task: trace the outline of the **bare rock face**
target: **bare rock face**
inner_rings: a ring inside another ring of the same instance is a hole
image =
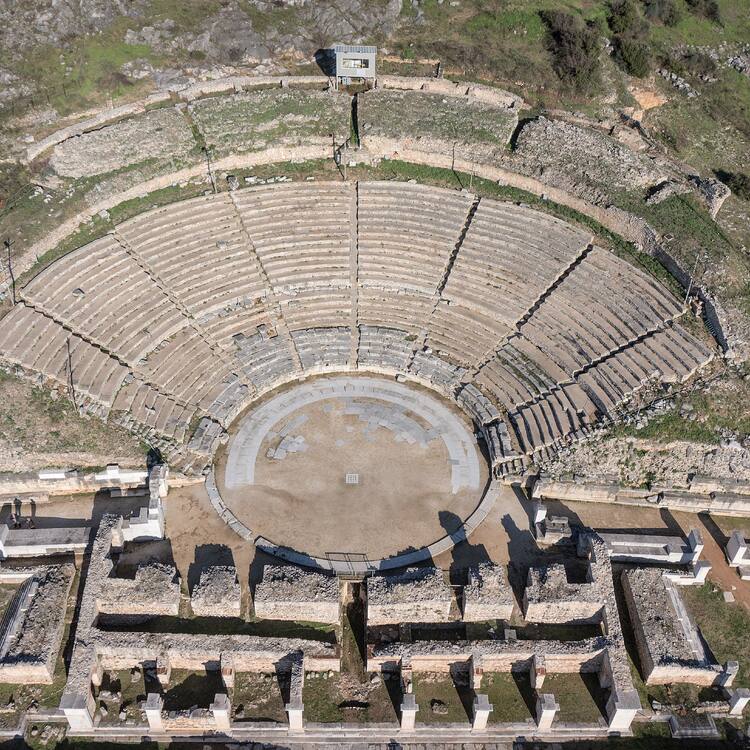
[[[322,48],[328,47],[335,42],[358,43],[374,34],[388,35],[394,31],[401,8],[401,0],[389,0],[385,5],[369,3],[365,0],[346,0],[336,3],[326,0],[315,2],[308,0],[285,0],[281,3],[259,1],[252,3],[262,15],[263,23],[259,25],[239,3],[232,2],[204,20],[197,31],[175,34],[173,21],[168,20],[127,32],[125,41],[130,44],[145,44],[162,53],[178,53],[185,50],[191,53],[199,53],[207,62],[223,64],[251,64],[266,61],[278,54],[295,54],[309,57]],[[280,4],[287,11],[282,22],[278,14]]]
[[[0,4],[0,47],[14,55],[39,45],[48,44],[59,47],[72,37],[102,31],[118,17],[138,18],[146,5],[145,0],[3,0]]]

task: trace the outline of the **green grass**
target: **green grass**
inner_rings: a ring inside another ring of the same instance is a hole
[[[413,690],[419,710],[416,718],[418,723],[430,724],[455,723],[466,724],[469,720],[470,705],[473,698],[473,691],[464,686],[458,687],[450,675],[442,673],[420,673],[414,675]],[[436,712],[432,707],[442,705],[446,712]]]
[[[488,696],[489,702],[493,707],[493,711],[488,719],[492,723],[522,723],[532,720],[536,697],[530,684],[528,672],[508,673],[495,673],[485,672],[482,681],[482,686],[479,692]]]
[[[120,66],[135,59],[144,58],[154,63],[161,62],[146,45],[126,45],[123,39],[129,23],[127,19],[121,17],[104,34],[78,38],[68,43],[63,50],[51,45],[38,46],[19,64],[20,72],[24,77],[32,80],[43,93],[40,98],[45,99],[63,116],[104,102],[110,97],[114,99],[131,98],[143,92],[144,85],[130,81],[120,73]]]
[[[235,677],[235,683],[231,695],[231,699],[236,721],[269,721],[283,724],[286,720],[286,715],[282,693],[279,682],[270,675],[264,674],[236,672]],[[236,714],[242,710],[242,717],[238,719]]]
[[[750,615],[741,604],[730,604],[724,601],[722,592],[709,583],[699,587],[687,587],[681,592],[686,605],[719,663],[723,663],[728,660],[738,660],[740,665],[740,670],[733,687],[750,687]]]
[[[581,674],[577,673],[555,673],[547,675],[541,689],[542,693],[552,693],[560,708],[554,719],[558,722],[581,723],[597,723],[604,718],[603,709],[606,698],[605,693],[599,686],[596,673]]]
[[[396,710],[385,682],[381,680],[377,685],[373,686],[366,683],[353,691],[350,676],[335,672],[332,676],[325,676],[321,673],[310,673],[306,675],[303,691],[303,701],[305,708],[305,720],[314,723],[392,723],[395,727],[397,720]]]
[[[722,439],[722,431],[728,430],[741,436],[750,435],[750,414],[744,409],[737,409],[737,403],[745,403],[750,396],[750,383],[743,378],[744,371],[726,370],[722,380],[707,389],[694,391],[684,396],[677,397],[675,401],[676,408],[651,419],[645,427],[638,429],[632,425],[622,425],[613,429],[612,435],[623,437],[634,437],[666,443],[679,440],[712,445],[718,444]],[[691,405],[696,416],[695,421],[681,415],[680,410],[685,403]]]

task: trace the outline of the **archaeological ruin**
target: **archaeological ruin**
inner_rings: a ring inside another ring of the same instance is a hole
[[[374,46],[340,48],[353,67],[335,75],[215,77],[67,121],[24,142],[22,160],[27,167],[44,164],[45,185],[86,184],[86,205],[65,214],[15,258],[14,277],[0,280],[0,375],[31,385],[49,414],[68,406],[72,417],[135,438],[141,461],[78,462],[83,451],[56,452],[46,468],[0,473],[0,687],[7,686],[13,709],[0,707],[0,730],[12,737],[47,722],[86,742],[219,742],[344,747],[352,735],[374,747],[403,743],[604,741],[652,730],[679,736],[688,714],[741,724],[750,693],[745,657],[723,644],[705,613],[726,606],[734,617],[750,608],[750,462],[729,436],[697,461],[698,447],[685,447],[678,482],[649,471],[628,485],[591,462],[578,472],[571,457],[615,438],[628,446],[627,467],[647,454],[632,426],[663,421],[730,361],[731,316],[672,256],[673,245],[644,218],[615,204],[617,194],[641,191],[653,207],[687,194],[714,220],[728,196],[717,178],[696,176],[646,145],[634,124],[605,129],[581,116],[528,115],[531,105],[517,94],[479,83],[376,73]],[[723,475],[702,472],[724,450]]]

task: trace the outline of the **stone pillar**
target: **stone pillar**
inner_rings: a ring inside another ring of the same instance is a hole
[[[543,655],[535,654],[532,659],[530,671],[530,677],[531,687],[538,692],[542,687],[546,676],[546,670],[545,659]]]
[[[560,706],[555,702],[554,694],[539,694],[537,698],[536,707],[536,718],[537,726],[540,731],[546,731],[550,730],[555,716]]]
[[[289,696],[289,701],[285,707],[288,717],[290,731],[303,731],[304,727],[303,715],[304,705],[302,700],[304,683],[304,657],[301,651],[295,654],[291,664]]]
[[[473,716],[472,731],[479,731],[485,730],[487,726],[489,715],[494,709],[493,705],[489,703],[488,696],[483,694],[477,694],[473,702]]]
[[[171,675],[171,663],[167,654],[162,654],[157,657],[156,664],[156,674],[159,684],[164,687],[168,686]]]
[[[399,638],[400,642],[405,643],[412,643],[412,632],[411,623],[399,623]]]
[[[161,498],[167,497],[169,486],[168,478],[169,476],[169,467],[165,464],[157,464],[152,467],[149,474],[149,489],[156,493]]]
[[[688,544],[692,552],[692,560],[693,562],[697,561],[704,548],[704,544],[701,533],[698,529],[691,529],[688,535]]]
[[[724,687],[726,688],[731,687],[739,671],[739,662],[737,661],[731,660],[726,662],[719,677],[717,684],[720,687]]]
[[[546,519],[547,513],[547,508],[543,503],[539,502],[535,502],[533,505],[533,525],[535,526],[541,523]]]
[[[741,716],[745,707],[750,701],[750,689],[746,688],[741,688],[729,691],[729,704],[730,708],[729,713],[732,716]]]
[[[157,693],[148,693],[144,708],[150,732],[163,732],[164,728],[162,716],[162,710],[164,701],[161,695]]]
[[[608,718],[608,727],[610,732],[625,732],[629,730],[632,722],[636,714],[641,708],[640,698],[636,690],[632,689],[618,693],[613,689],[606,706],[606,711]]]
[[[62,697],[60,707],[66,718],[69,728],[71,732],[84,732],[93,730],[94,701],[93,696],[89,691],[88,695],[81,693],[71,693],[65,692]]]
[[[92,684],[97,687],[100,687],[102,683],[104,670],[101,664],[97,658],[92,668],[90,679]]]
[[[214,701],[209,707],[215,721],[217,731],[226,732],[231,732],[231,704],[228,695],[219,693],[215,695]]]
[[[290,731],[303,731],[304,727],[303,715],[304,705],[300,699],[295,701],[290,701],[285,707],[288,717]]]
[[[707,561],[696,560],[693,565],[692,568],[695,584],[701,584],[705,582],[708,574],[712,567],[711,564]]]
[[[402,693],[404,694],[411,693],[413,688],[413,672],[411,662],[408,658],[402,658],[400,675],[401,677]]]
[[[473,654],[470,660],[470,686],[473,691],[478,692],[481,688],[483,677],[483,665],[481,655],[477,654]]]
[[[725,548],[726,557],[730,566],[735,567],[742,564],[747,552],[747,544],[743,535],[737,530],[733,530]]]
[[[229,690],[233,688],[235,684],[235,671],[234,662],[231,656],[222,653],[220,657],[220,662],[221,678],[226,689]]]
[[[415,697],[413,693],[408,693],[403,695],[403,698],[401,706],[401,731],[413,731],[415,727],[416,715],[419,709]]]

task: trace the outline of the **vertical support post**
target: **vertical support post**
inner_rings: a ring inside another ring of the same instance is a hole
[[[473,704],[473,716],[472,731],[481,731],[486,729],[490,713],[495,709],[489,702],[488,696],[483,694],[476,694]]]
[[[304,706],[302,699],[304,683],[304,657],[302,652],[298,652],[293,659],[291,666],[289,700],[285,707],[288,717],[290,731],[304,731],[304,726],[303,714]]]
[[[739,671],[739,662],[734,660],[730,660],[725,663],[717,683],[717,686],[726,688],[731,687]]]
[[[144,707],[150,732],[164,732],[164,727],[162,713],[163,705],[164,701],[161,695],[157,693],[148,693]]]
[[[618,693],[613,689],[606,706],[606,711],[608,718],[608,727],[610,732],[624,732],[629,730],[632,722],[636,714],[641,708],[640,697],[635,689]]]
[[[537,698],[536,707],[536,718],[537,726],[540,731],[546,731],[550,730],[556,714],[559,709],[559,704],[556,703],[555,698],[553,694],[539,694]]]
[[[94,709],[94,701],[93,696],[89,690],[88,695],[81,693],[64,693],[61,700],[60,707],[67,720],[69,728],[71,732],[84,732],[91,731],[94,727],[93,721]]]
[[[214,701],[210,706],[210,710],[213,716],[217,730],[225,733],[231,731],[231,703],[228,695],[219,693],[215,695]]]
[[[470,660],[470,688],[476,692],[481,691],[483,676],[483,664],[481,655],[477,654],[473,654]]]
[[[401,706],[401,731],[409,732],[415,730],[416,716],[419,708],[413,693],[408,693],[403,695],[403,698]]]
[[[741,716],[746,706],[750,700],[750,689],[746,688],[740,688],[735,690],[729,691],[729,704],[730,708],[729,713],[732,716]]]
[[[220,669],[222,681],[226,689],[229,690],[233,688],[235,684],[235,667],[232,657],[224,653],[222,653],[220,657]]]
[[[546,667],[544,655],[535,654],[532,659],[530,674],[531,687],[535,690],[539,691],[542,687],[546,677]]]
[[[163,687],[168,686],[171,675],[171,663],[168,655],[165,653],[158,656],[156,662],[156,674],[159,684]]]

